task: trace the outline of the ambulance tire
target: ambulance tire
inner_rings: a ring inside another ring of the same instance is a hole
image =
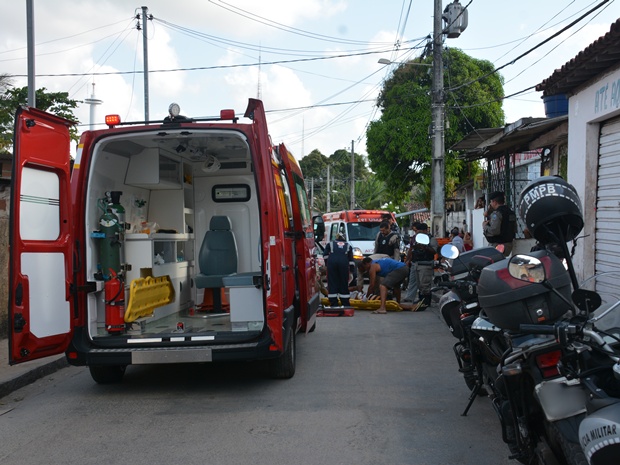
[[[290,329],[285,351],[277,358],[269,361],[269,370],[272,378],[279,379],[291,379],[295,373],[296,357],[295,336],[293,327]]]
[[[105,366],[96,365],[92,366],[89,366],[90,373],[93,380],[99,384],[113,384],[120,383],[122,380],[126,369],[126,365],[119,365]]]

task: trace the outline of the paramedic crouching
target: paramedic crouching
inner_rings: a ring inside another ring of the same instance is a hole
[[[369,289],[374,288],[378,278],[383,278],[379,286],[380,292],[380,307],[371,313],[380,314],[385,314],[387,311],[386,306],[387,294],[388,288],[393,289],[396,300],[400,303],[400,287],[409,274],[409,270],[405,263],[389,258],[384,258],[376,260],[366,257],[358,264],[358,273],[364,273],[368,272],[370,281]]]

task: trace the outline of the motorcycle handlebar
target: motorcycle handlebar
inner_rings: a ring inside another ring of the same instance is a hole
[[[546,325],[524,324],[520,324],[519,327],[520,331],[531,334],[545,334],[552,335],[556,333],[556,327],[553,325]]]
[[[459,280],[455,281],[444,281],[437,283],[438,287],[455,288],[463,287],[468,286],[475,283],[467,281]]]

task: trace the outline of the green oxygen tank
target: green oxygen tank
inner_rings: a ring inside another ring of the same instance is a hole
[[[120,191],[110,191],[106,193],[106,198],[109,205],[108,206],[111,210],[118,218],[119,224],[124,231],[126,228],[126,220],[125,211],[124,207],[120,204],[120,198],[123,193]]]
[[[117,216],[112,211],[109,206],[99,219],[99,260],[104,280],[109,280],[113,275],[121,273],[121,235],[124,229],[121,225]]]

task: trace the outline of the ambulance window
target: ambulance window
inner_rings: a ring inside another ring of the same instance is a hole
[[[302,179],[298,176],[294,175],[295,186],[296,190],[302,218],[302,222],[303,226],[308,226],[311,222],[311,218],[305,186]]]
[[[25,167],[22,171],[22,177],[20,197],[20,235],[23,240],[57,240],[60,234],[60,182],[57,174],[50,172]]]
[[[337,236],[339,229],[339,223],[334,223],[333,225],[332,223],[330,234],[330,240],[334,240],[338,237]]]
[[[280,185],[282,189],[281,192],[282,213],[284,216],[284,221],[285,227],[290,228],[293,226],[292,208],[291,199],[288,183],[286,181],[284,170],[280,170]]]

